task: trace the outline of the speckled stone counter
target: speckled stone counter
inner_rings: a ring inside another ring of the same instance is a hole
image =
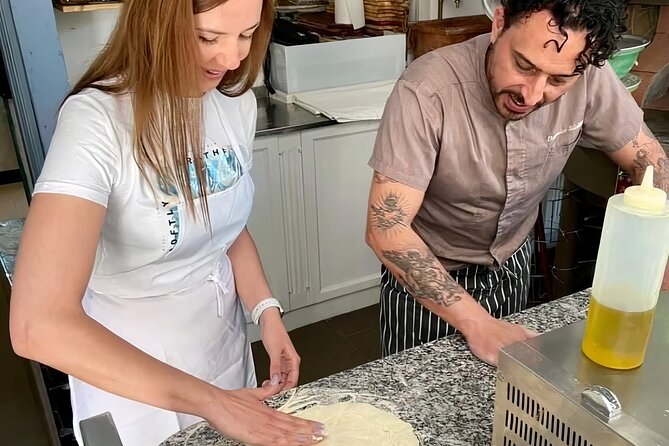
[[[396,408],[396,414],[403,420],[411,424],[424,446],[441,445],[483,446],[491,444],[496,369],[480,361],[470,353],[463,339],[458,335],[417,347],[308,384],[300,388],[317,395],[319,389],[329,392],[336,389],[374,395]],[[580,292],[511,316],[508,320],[521,323],[539,332],[549,331],[586,318],[588,292]],[[203,422],[176,434],[163,442],[161,446],[221,446],[239,444],[223,438]],[[276,407],[283,398],[277,397],[268,403]]]
[[[0,265],[11,287],[15,261],[20,238],[24,224],[24,220],[20,219],[12,220],[0,222]]]

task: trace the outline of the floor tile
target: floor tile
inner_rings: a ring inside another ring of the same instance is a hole
[[[327,319],[327,323],[334,328],[337,333],[342,336],[347,336],[370,329],[378,329],[379,325],[379,305],[377,304],[352,312]]]
[[[351,335],[344,338],[348,341],[358,350],[363,354],[367,362],[375,360],[381,357],[380,333],[378,328],[372,328]]]
[[[304,384],[341,371],[346,370],[367,362],[365,355],[354,347],[325,322],[319,322],[291,331],[290,336],[297,351],[302,358],[299,384]],[[261,342],[256,342],[253,347],[257,376],[260,384],[268,376],[269,360]]]
[[[259,385],[263,384],[263,381],[267,379],[269,375],[269,359],[263,345],[261,341],[259,341],[251,344],[252,351],[255,365],[256,377]]]

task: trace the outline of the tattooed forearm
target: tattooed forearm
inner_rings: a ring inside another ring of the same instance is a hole
[[[644,125],[642,133],[650,138],[652,138],[650,142],[641,143],[637,137],[632,143],[635,150],[634,171],[632,175],[636,183],[640,183],[647,166],[653,165],[655,186],[669,192],[669,161],[665,152],[661,144],[652,135],[648,128]]]
[[[393,191],[389,191],[385,196],[379,198],[377,202],[370,205],[370,213],[373,227],[379,232],[383,232],[400,227],[407,227],[407,212],[405,211],[406,203],[402,197]]]
[[[648,148],[640,147],[636,153],[636,157],[634,161],[636,173],[635,178],[639,183],[643,176],[648,165],[653,165],[654,181],[655,186],[669,192],[669,168],[666,156],[653,161],[649,154]]]
[[[424,253],[417,249],[410,249],[405,251],[387,250],[382,251],[384,257],[398,267],[402,272],[400,279],[404,286],[414,297],[426,299],[443,306],[448,306],[461,300],[465,292],[451,276],[446,273],[436,257],[430,252]]]

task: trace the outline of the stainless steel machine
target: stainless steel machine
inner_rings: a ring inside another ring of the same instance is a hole
[[[585,321],[578,322],[503,349],[500,354],[497,379],[493,434],[493,446],[568,446],[669,445],[669,293],[660,294],[652,331],[644,363],[638,368],[626,371],[608,369],[595,364],[581,352],[581,343],[585,327]]]

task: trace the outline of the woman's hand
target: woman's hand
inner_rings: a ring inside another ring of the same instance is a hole
[[[221,434],[231,439],[253,445],[267,446],[309,445],[319,443],[325,436],[324,426],[320,423],[297,418],[268,407],[263,401],[279,392],[279,385],[267,385],[261,388],[247,388],[229,391],[217,389],[214,399],[208,403],[205,418],[209,424]]]
[[[270,385],[279,385],[279,391],[287,390],[296,386],[299,378],[299,374],[300,358],[293,345],[281,319],[278,309],[274,308],[270,308],[264,311],[260,319],[261,338],[270,360],[270,375],[268,380],[263,383],[263,387]]]

